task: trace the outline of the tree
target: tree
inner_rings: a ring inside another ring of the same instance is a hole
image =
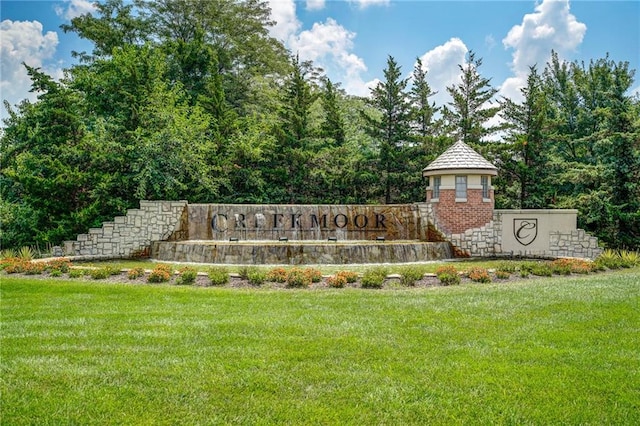
[[[496,181],[503,189],[503,193],[508,191],[510,181],[514,187],[512,196],[516,199],[514,203],[505,202],[509,205],[518,208],[545,208],[549,202],[547,198],[548,156],[547,158],[548,144],[547,125],[548,103],[542,84],[542,80],[534,65],[530,70],[527,79],[527,85],[520,90],[523,96],[523,103],[516,103],[508,98],[504,100],[501,116],[507,124],[505,140],[508,144],[500,143],[494,145],[498,154],[499,177]]]
[[[342,146],[345,142],[345,136],[344,121],[340,112],[338,104],[338,94],[336,88],[329,78],[325,79],[324,91],[322,94],[322,104],[324,112],[324,120],[321,126],[321,136],[331,139],[336,146]]]
[[[400,190],[399,182],[402,172],[403,148],[407,146],[411,139],[411,110],[408,97],[406,92],[407,80],[401,78],[401,68],[392,56],[388,56],[387,65],[384,71],[385,80],[379,83],[371,91],[370,105],[380,113],[379,118],[365,113],[364,117],[367,124],[367,131],[379,144],[379,170],[382,176],[384,196],[384,202],[390,204],[396,197],[395,192]]]
[[[495,101],[491,100],[498,91],[490,85],[490,79],[481,76],[478,69],[482,64],[482,59],[476,57],[474,52],[470,51],[467,56],[467,61],[465,65],[459,65],[461,76],[461,82],[446,88],[452,99],[443,109],[443,115],[451,135],[467,144],[478,147],[486,137],[491,135],[499,128],[488,123],[500,110],[500,105],[491,106]]]

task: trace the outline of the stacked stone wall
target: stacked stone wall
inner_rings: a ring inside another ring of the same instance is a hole
[[[581,229],[573,230],[569,232],[552,231],[549,235],[550,246],[548,251],[542,252],[529,252],[525,250],[518,252],[504,252],[502,237],[504,230],[502,211],[495,211],[491,221],[483,226],[469,229],[459,233],[452,233],[441,227],[440,216],[436,216],[436,210],[433,203],[419,204],[419,211],[425,224],[423,234],[427,235],[435,233],[451,243],[454,254],[458,257],[522,256],[565,257],[587,258],[594,259],[603,251],[598,245],[598,239],[590,235]]]
[[[598,239],[588,234],[583,229],[578,229],[569,233],[551,232],[550,237],[551,255],[557,257],[595,258],[602,253],[602,249],[598,245]]]
[[[79,234],[75,240],[64,242],[64,251],[66,256],[95,256],[118,257],[129,257],[149,251],[152,241],[172,239],[175,234],[181,232],[182,221],[187,201],[143,201],[140,202],[140,209],[129,209],[126,215],[115,217],[112,222],[105,222],[101,228],[92,228],[85,234]]]

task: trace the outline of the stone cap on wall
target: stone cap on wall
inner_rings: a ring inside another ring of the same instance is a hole
[[[423,170],[423,176],[441,175],[443,171],[448,174],[463,173],[467,174],[471,171],[476,172],[480,171],[484,174],[495,176],[497,175],[497,167],[488,161],[478,153],[462,141],[458,141],[426,167]]]

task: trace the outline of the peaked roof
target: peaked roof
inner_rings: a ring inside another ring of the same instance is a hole
[[[497,175],[497,168],[478,153],[462,141],[458,141],[437,158],[425,168],[423,170],[423,175],[431,175],[435,172],[445,170],[486,170],[492,175]]]

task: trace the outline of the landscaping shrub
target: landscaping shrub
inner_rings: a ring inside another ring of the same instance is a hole
[[[510,277],[511,273],[509,271],[499,270],[499,269],[495,271],[496,278],[501,279],[507,279]]]
[[[365,271],[361,279],[361,286],[364,288],[382,288],[387,275],[387,270],[384,268],[374,268]]]
[[[545,262],[537,262],[533,267],[531,271],[532,274],[538,276],[544,276],[549,277],[553,275],[553,272],[551,267],[549,263]]]
[[[288,287],[295,288],[299,288],[308,287],[311,283],[311,277],[306,271],[299,268],[293,268],[288,271],[286,282]]]
[[[59,259],[54,259],[48,262],[47,262],[46,266],[49,271],[59,270],[60,272],[65,273],[69,272],[69,270],[72,265],[71,261],[69,259],[63,258],[57,258]]]
[[[600,254],[596,260],[601,266],[607,269],[618,269],[622,267],[622,261],[620,255],[617,251],[613,250],[607,249]]]
[[[321,281],[322,281],[322,273],[320,270],[313,268],[305,268],[304,272],[312,283],[317,283]]]
[[[424,275],[423,269],[416,267],[409,267],[402,270],[401,275],[401,284],[405,286],[414,286],[416,282],[422,279]]]
[[[46,268],[46,264],[41,262],[37,262],[29,261],[31,262],[26,262],[24,263],[23,272],[28,275],[38,275],[42,274],[45,270]]]
[[[31,247],[25,246],[21,247],[18,251],[18,257],[23,260],[28,261],[34,260],[33,259],[35,255],[35,252]]]
[[[274,268],[267,272],[266,280],[270,282],[283,283],[287,281],[287,277],[288,273],[286,269],[285,268],[277,267],[279,268]]]
[[[440,282],[444,285],[451,285],[460,284],[461,280],[457,270],[454,266],[448,265],[446,266],[441,266],[436,269],[436,275]]]
[[[1,251],[0,252],[0,259],[4,260],[17,257],[16,253],[14,249],[10,248],[11,249],[4,249]]]
[[[555,259],[550,265],[553,274],[562,275],[570,275],[572,271],[572,263],[571,259]]]
[[[347,280],[345,276],[340,274],[340,272],[339,272],[335,275],[333,275],[327,278],[327,284],[329,287],[338,288],[342,288],[347,284]]]
[[[509,273],[509,275],[515,272],[516,272],[517,268],[518,265],[514,262],[510,262],[504,261],[506,262],[502,262],[497,266],[496,271],[505,272]]]
[[[259,268],[254,267],[248,269],[246,273],[246,278],[251,285],[258,286],[263,285],[267,278],[267,272]]]
[[[91,269],[89,272],[90,277],[95,280],[105,279],[111,275],[111,271],[108,267],[105,267],[101,268]]]
[[[228,271],[226,267],[213,267],[208,270],[208,277],[212,285],[217,286],[225,285],[229,283],[230,279]]]
[[[339,271],[336,275],[340,275],[345,278],[347,283],[355,283],[358,279],[358,273],[351,271]]]
[[[70,269],[69,274],[68,272],[70,278],[78,278],[82,277],[85,273],[85,270],[80,268],[73,268],[75,269]]]
[[[142,277],[145,273],[144,269],[140,267],[130,269],[127,273],[127,277],[131,280],[133,280]]]
[[[487,268],[477,267],[472,267],[467,273],[468,278],[474,282],[487,283],[492,282],[488,272]]]
[[[638,252],[628,251],[620,251],[619,253],[620,261],[620,265],[624,268],[631,268],[640,265],[640,255]]]
[[[52,269],[49,274],[50,274],[50,277],[60,277],[64,274],[63,273],[61,270],[57,269]]]
[[[185,267],[179,270],[180,274],[176,282],[177,284],[182,285],[190,285],[195,283],[197,275],[197,270],[192,267]]]
[[[27,263],[30,263],[27,261],[25,261],[19,258],[8,258],[3,260],[2,269],[8,274],[22,273],[25,269]]]
[[[173,272],[172,268],[168,265],[164,264],[158,264],[150,273],[147,278],[147,282],[152,283],[159,283],[168,282],[171,278]]]

